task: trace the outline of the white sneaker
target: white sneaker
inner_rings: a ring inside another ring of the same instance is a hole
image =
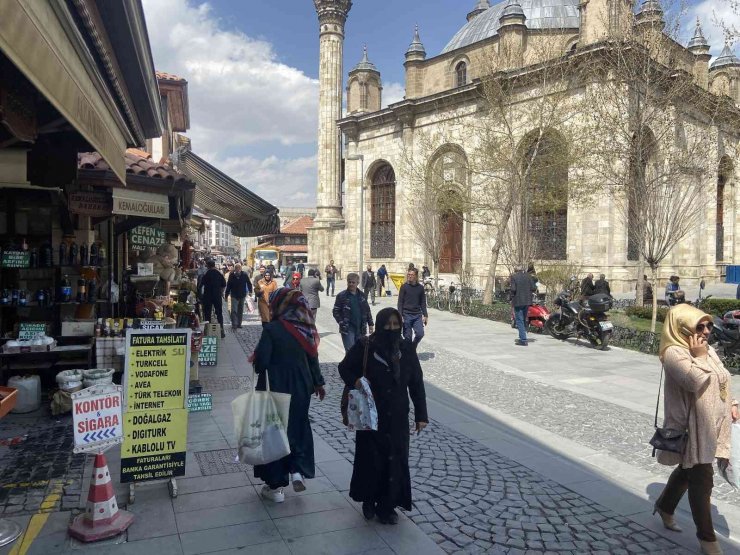
[[[304,482],[303,477],[300,473],[292,473],[290,476],[293,486],[294,492],[302,492],[306,490],[306,487]]]
[[[285,498],[282,486],[281,488],[271,489],[268,485],[264,484],[262,488],[260,493],[263,498],[272,501],[276,503],[280,503],[284,502]]]

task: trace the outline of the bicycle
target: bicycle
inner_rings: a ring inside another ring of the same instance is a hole
[[[452,283],[449,288],[449,299],[448,303],[450,312],[454,312],[459,309],[460,313],[466,316],[470,314],[475,292],[473,288],[460,284],[456,284]]]

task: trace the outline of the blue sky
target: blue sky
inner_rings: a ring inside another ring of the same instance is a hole
[[[316,137],[318,102],[318,24],[313,0],[143,0],[152,49],[157,69],[177,74],[189,81],[191,128],[188,133],[195,151],[248,188],[277,206],[310,206],[315,204],[316,172]],[[419,25],[421,37],[429,57],[438,54],[466,20],[466,15],[476,4],[478,0],[355,0],[346,27],[344,76],[361,58],[363,45],[367,43],[370,58],[381,72],[384,88],[384,104],[403,99],[404,54],[412,38],[415,24]],[[705,33],[714,45],[719,45],[722,36],[711,24],[713,13],[723,17],[728,11],[727,0],[701,0],[690,7],[689,20],[699,14],[705,25]]]

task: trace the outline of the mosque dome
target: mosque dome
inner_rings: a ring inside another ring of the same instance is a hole
[[[529,29],[578,29],[580,25],[579,0],[519,0],[518,4],[520,5],[526,17],[526,24]],[[504,0],[481,12],[465,24],[455,35],[441,53],[449,52],[481,41],[496,35],[500,26],[500,19],[509,4],[508,0]]]

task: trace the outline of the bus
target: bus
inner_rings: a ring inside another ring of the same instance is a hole
[[[265,248],[255,247],[250,252],[248,260],[249,264],[256,270],[261,265],[267,266],[271,263],[277,269],[279,269],[280,252],[276,249],[272,248]]]

